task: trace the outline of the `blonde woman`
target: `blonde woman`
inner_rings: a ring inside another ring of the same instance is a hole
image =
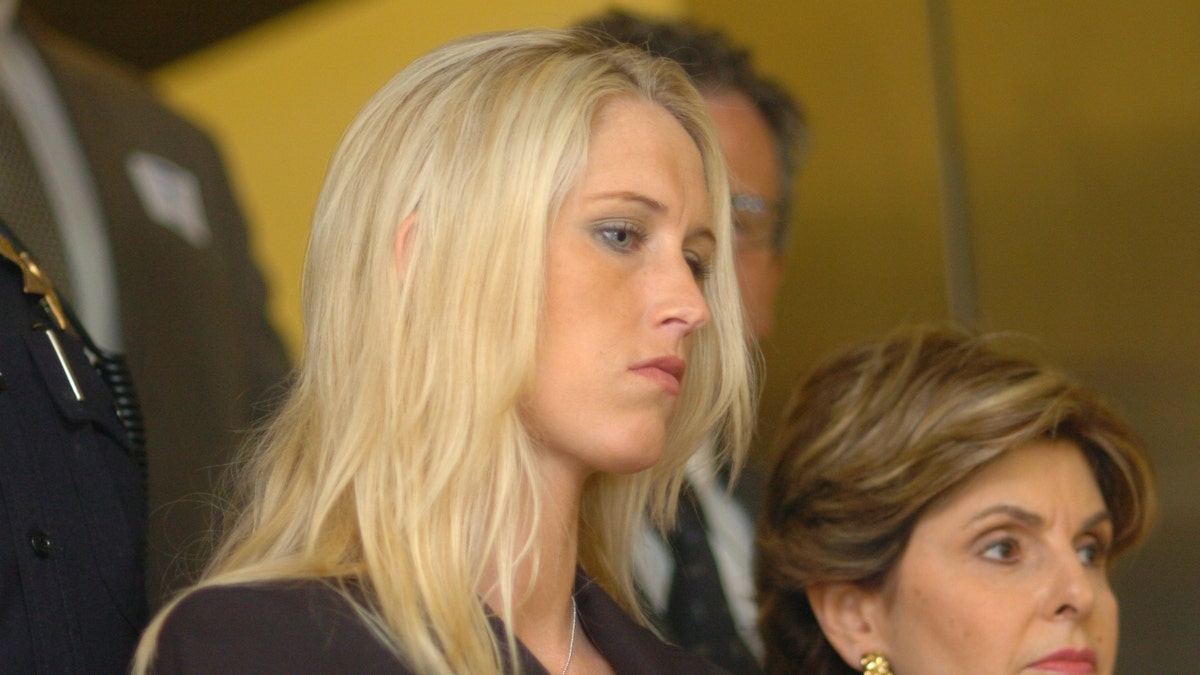
[[[632,533],[646,507],[666,521],[691,452],[714,430],[727,442],[723,456],[740,461],[752,418],[750,368],[734,277],[726,176],[705,106],[677,66],[631,51],[604,49],[582,34],[538,31],[479,36],[449,44],[416,61],[383,87],[353,122],[336,152],[314,218],[304,279],[306,347],[293,389],[241,471],[241,504],[203,581],[158,615],[140,646],[135,669],[157,672],[271,672],[568,673],[707,672],[709,666],[644,629],[629,571]]]
[[[1095,396],[1050,368],[1000,351],[991,339],[950,328],[904,328],[882,339],[844,351],[825,362],[798,388],[787,408],[775,444],[777,456],[758,533],[758,581],[767,672],[824,675],[865,672],[875,675],[1062,673],[1110,675],[1114,670],[1117,641],[1117,603],[1107,578],[1113,559],[1141,542],[1154,512],[1154,488],[1144,449],[1125,425]]]

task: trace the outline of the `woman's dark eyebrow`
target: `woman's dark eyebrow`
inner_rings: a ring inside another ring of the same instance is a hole
[[[1102,509],[1084,521],[1078,532],[1082,533],[1087,532],[1103,522],[1112,522],[1112,514],[1106,509]]]
[[[1031,528],[1040,528],[1045,522],[1044,517],[1017,506],[1009,504],[998,504],[980,511],[967,522],[972,523],[994,515],[1006,515]]]
[[[1039,515],[1017,506],[1009,504],[998,504],[987,508],[973,516],[969,522],[975,522],[997,514],[1006,515],[1031,528],[1036,529],[1044,525],[1045,519]],[[1079,529],[1081,533],[1090,530],[1100,523],[1111,520],[1111,513],[1106,509],[1102,509],[1086,519]]]

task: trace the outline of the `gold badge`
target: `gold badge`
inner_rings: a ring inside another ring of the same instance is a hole
[[[23,278],[23,291],[28,294],[40,296],[45,307],[61,330],[68,330],[68,323],[61,303],[50,280],[27,253],[17,250],[11,242],[5,237],[0,234],[0,256],[11,261],[21,269]]]

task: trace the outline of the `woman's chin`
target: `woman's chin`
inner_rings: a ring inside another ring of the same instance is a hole
[[[628,447],[613,451],[598,459],[593,465],[595,471],[601,473],[608,473],[620,475],[631,475],[647,470],[659,462],[663,455],[663,446],[659,444],[648,447],[643,444],[642,447]]]

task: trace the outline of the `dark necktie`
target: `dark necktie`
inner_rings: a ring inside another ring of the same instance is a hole
[[[58,228],[40,175],[20,128],[7,103],[2,91],[0,91],[0,215],[27,245],[31,253],[51,280],[61,296],[70,297],[69,275],[66,266]]]
[[[761,672],[758,664],[740,637],[726,600],[713,553],[709,546],[704,515],[690,485],[686,484],[680,496],[676,525],[667,538],[675,563],[669,594],[666,621],[672,638],[680,645],[710,660],[737,675]]]

